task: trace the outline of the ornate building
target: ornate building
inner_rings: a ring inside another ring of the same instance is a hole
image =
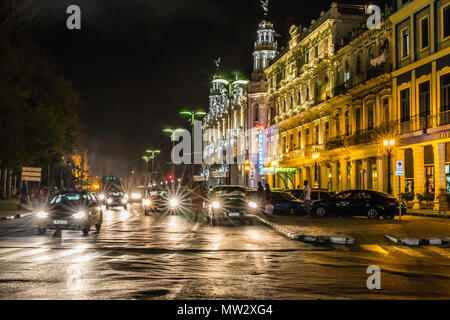
[[[434,209],[438,211],[447,210],[447,198],[450,193],[450,0],[421,0],[407,1],[395,0],[394,5],[395,12],[388,18],[392,24],[391,42],[395,43],[392,56],[393,66],[393,107],[389,115],[397,122],[398,126],[396,131],[397,141],[395,159],[404,162],[405,176],[401,177],[400,191],[414,194],[414,209],[420,209],[419,197],[427,193],[429,198],[434,200]],[[398,193],[398,182],[394,186]]]
[[[310,27],[291,26],[289,46],[265,71],[269,84],[268,88],[270,108],[269,117],[272,127],[279,130],[279,147],[269,160],[281,167],[290,169],[277,174],[272,182],[272,186],[288,188],[296,187],[306,180],[317,187],[339,191],[352,188],[366,188],[387,190],[385,175],[387,159],[380,140],[389,126],[389,108],[392,104],[391,97],[391,79],[390,48],[391,26],[388,21],[383,21],[380,29],[367,30],[366,23],[367,18],[364,6],[340,5],[333,3],[328,12],[322,12],[318,19],[312,21]]]

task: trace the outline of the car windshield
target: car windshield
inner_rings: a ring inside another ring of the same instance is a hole
[[[284,192],[280,193],[280,195],[286,200],[292,201],[293,200],[298,200],[297,198],[288,193]]]
[[[214,194],[217,196],[223,197],[224,196],[231,196],[244,197],[246,196],[245,189],[244,189],[240,187],[226,187],[220,188],[220,187],[214,189]]]
[[[113,192],[109,193],[109,196],[121,196],[124,194],[121,192]]]
[[[50,204],[56,204],[62,202],[78,202],[82,199],[87,199],[87,198],[86,194],[76,193],[67,193],[65,194],[61,194],[57,195],[51,199]]]

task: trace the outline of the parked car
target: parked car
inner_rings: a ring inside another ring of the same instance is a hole
[[[305,214],[306,210],[304,205],[304,201],[302,201],[287,192],[279,191],[271,191],[271,203],[274,207],[273,214],[277,214],[281,215],[286,214],[292,215],[297,214]]]
[[[254,215],[259,208],[257,202],[248,199],[246,193],[246,189],[240,186],[222,185],[213,188],[209,191],[203,205],[203,208],[206,213],[206,219],[208,223],[215,225],[224,222],[236,221],[241,222],[253,223]]]
[[[318,200],[325,200],[331,198],[331,197],[336,194],[325,189],[311,189],[311,200],[312,202]],[[286,190],[286,192],[290,193],[290,194],[299,199],[302,200],[304,191],[304,189],[288,189],[290,190]]]
[[[366,216],[370,219],[376,219],[382,216],[386,219],[393,219],[399,211],[399,203],[396,198],[384,192],[372,190],[348,190],[339,193],[336,195],[328,199],[315,201],[312,206],[312,212],[319,216],[331,215],[342,216],[346,215],[351,216]],[[406,214],[406,206],[402,205],[402,214]]]
[[[47,229],[66,230],[81,230],[85,236],[88,234],[92,226],[95,225],[96,229],[100,230],[103,220],[103,214],[102,207],[93,193],[85,190],[80,191],[76,190],[66,190],[57,193],[52,197],[48,204],[46,209],[37,213],[38,220],[38,234],[44,234]]]

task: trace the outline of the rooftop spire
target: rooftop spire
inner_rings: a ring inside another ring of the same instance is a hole
[[[261,6],[262,10],[263,8],[264,14],[264,18],[267,18],[269,10],[268,5],[269,7],[269,0],[260,0]]]

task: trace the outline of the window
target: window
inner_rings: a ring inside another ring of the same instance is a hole
[[[346,199],[350,199],[352,196],[352,192],[350,192],[346,191],[348,192],[343,192],[339,194],[336,196],[337,198],[342,200]]]
[[[316,125],[314,131],[314,138],[315,138],[314,142],[317,146],[319,143],[319,125]]]
[[[309,129],[306,129],[305,136],[305,144],[308,145],[309,143]]]
[[[367,124],[368,130],[369,130],[373,129],[374,125],[374,116],[373,107],[371,104],[368,108],[367,117]]]
[[[325,129],[324,134],[325,140],[328,139],[329,133],[329,122],[325,122]]]
[[[400,92],[400,98],[401,116],[401,120],[402,122],[411,120],[410,119],[410,105],[409,92],[409,88],[407,89],[405,89]]]
[[[309,96],[309,86],[307,86],[306,89],[306,101],[309,101],[310,97]]]
[[[350,134],[350,129],[349,116],[348,111],[345,116],[345,135],[349,136],[348,135]]]
[[[298,135],[297,140],[298,138],[297,147],[299,150],[301,147],[301,131],[298,131]]]
[[[293,144],[294,139],[294,135],[292,134],[290,134],[290,139],[289,150],[292,151],[294,146],[294,142]]]
[[[444,112],[450,110],[450,73],[448,73],[440,77],[440,85],[441,105],[441,112]]]
[[[402,58],[405,58],[409,56],[409,29],[407,28],[403,30],[401,34],[402,34],[402,51],[401,49],[402,54]]]
[[[356,74],[359,75],[361,74],[361,58],[359,54],[358,54],[356,58]]]
[[[337,136],[340,135],[340,120],[338,116],[336,118],[336,134]]]
[[[254,117],[254,122],[258,122],[259,120],[259,105],[257,104],[255,104],[253,111],[254,115],[253,113]]]
[[[361,109],[359,108],[357,108],[355,112],[356,131],[358,133],[361,129]]]
[[[425,17],[420,20],[420,39],[421,39],[420,43],[421,47],[419,48],[423,49],[428,48],[429,44],[429,22],[428,17]]]
[[[389,112],[389,99],[387,98],[386,97],[383,101],[384,117],[385,123],[388,123],[390,121]]]
[[[450,5],[448,5],[442,9],[443,30],[443,37],[444,39],[450,36]]]
[[[349,63],[350,62],[346,61],[345,66],[344,79],[344,83],[350,80],[350,70]]]
[[[421,117],[430,115],[430,83],[431,82],[427,81],[420,84],[419,85],[419,113]]]

